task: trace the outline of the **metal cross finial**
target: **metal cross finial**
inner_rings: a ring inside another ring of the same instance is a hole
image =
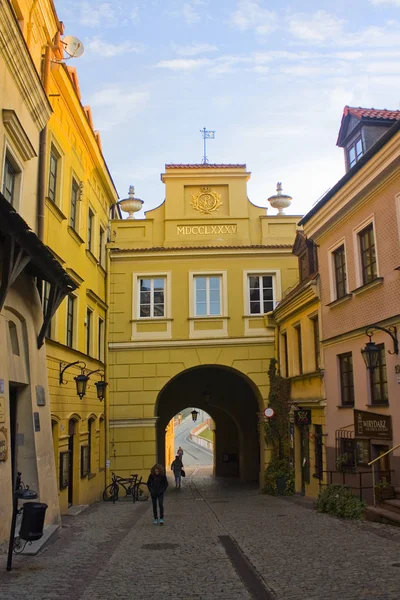
[[[203,162],[203,164],[207,164],[208,160],[206,152],[206,140],[209,139],[214,139],[215,137],[215,131],[210,130],[206,130],[205,126],[201,131],[204,143]]]

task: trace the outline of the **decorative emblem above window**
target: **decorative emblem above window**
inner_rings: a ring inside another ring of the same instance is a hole
[[[212,191],[210,187],[203,187],[196,194],[192,194],[192,198],[191,203],[192,208],[203,214],[212,214],[213,212],[218,210],[220,206],[222,206],[221,194],[216,192]]]

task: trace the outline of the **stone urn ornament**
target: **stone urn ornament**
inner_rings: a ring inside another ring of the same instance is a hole
[[[118,203],[123,211],[129,213],[127,219],[134,219],[134,213],[140,211],[144,203],[144,201],[138,198],[134,197],[135,190],[133,184],[129,188],[128,198],[119,201]]]
[[[278,209],[278,215],[284,215],[284,209],[290,206],[293,198],[289,196],[282,193],[282,183],[278,181],[276,189],[277,194],[268,198],[268,201],[272,207]]]

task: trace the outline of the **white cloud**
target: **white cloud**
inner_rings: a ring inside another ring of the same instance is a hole
[[[143,47],[137,44],[136,45],[130,42],[126,41],[119,44],[113,44],[108,42],[104,42],[101,38],[97,36],[85,42],[85,47],[86,51],[99,56],[107,58],[130,53],[138,53],[143,52]]]
[[[83,25],[90,27],[107,26],[112,26],[116,24],[118,19],[118,8],[117,6],[107,2],[93,4],[87,1],[83,1],[80,6],[80,13],[79,22]]]
[[[198,69],[198,68],[209,65],[211,61],[207,59],[187,59],[181,58],[183,59],[162,60],[154,66],[161,68],[164,68],[177,71],[185,71]]]
[[[120,87],[114,86],[106,86],[93,94],[90,99],[90,104],[94,109],[98,108],[94,112],[100,113],[100,117],[97,122],[102,123],[99,131],[106,131],[111,129],[128,119],[131,123],[137,114],[141,112],[148,104],[149,94],[148,90],[129,92],[124,85]]]
[[[325,11],[321,10],[311,15],[299,14],[289,17],[288,22],[290,31],[296,38],[310,42],[322,42],[336,39],[342,32],[344,21],[335,16]]]
[[[188,57],[195,56],[200,54],[216,52],[218,49],[218,47],[214,45],[206,43],[200,43],[196,44],[193,44],[185,46],[173,46],[176,53],[180,56]]]
[[[231,24],[242,31],[250,29],[254,30],[258,35],[265,35],[274,31],[277,27],[277,16],[275,12],[266,9],[261,6],[259,0],[238,0],[237,2],[236,9],[231,18]]]
[[[183,5],[182,12],[184,19],[185,20],[187,24],[193,24],[199,21],[200,19],[200,13],[194,7],[200,3],[192,1],[191,2],[187,2]]]

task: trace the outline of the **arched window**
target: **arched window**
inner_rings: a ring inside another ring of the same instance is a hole
[[[8,323],[10,336],[11,348],[13,354],[19,356],[20,354],[18,337],[18,333],[16,325],[13,321],[9,321]]]

